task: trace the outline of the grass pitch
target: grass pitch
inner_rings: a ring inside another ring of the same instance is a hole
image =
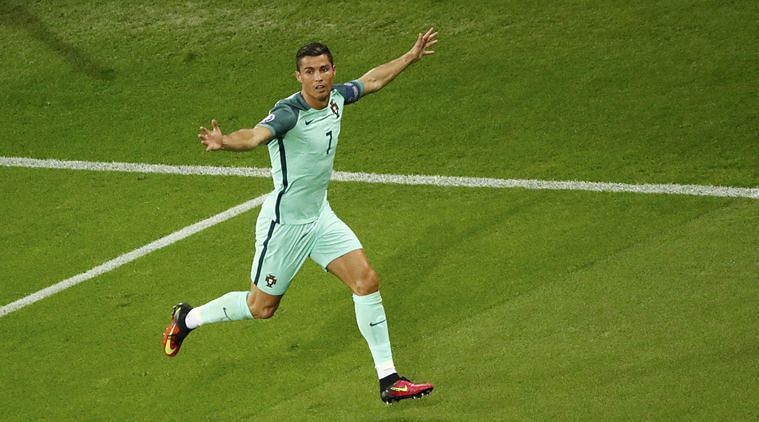
[[[759,301],[759,210],[755,200],[624,194],[388,186],[335,182],[329,191],[333,208],[358,234],[381,278],[396,362],[405,375],[437,384],[430,398],[387,408],[379,401],[370,355],[355,325],[349,291],[310,262],[302,269],[273,320],[222,324],[195,331],[176,359],[163,358],[159,340],[171,305],[181,299],[197,305],[228,291],[247,288],[255,212],[247,213],[0,319],[0,404],[5,419],[439,420],[614,419],[748,420],[759,418],[759,341],[756,312]],[[195,128],[216,116],[226,131],[256,123],[276,100],[298,90],[292,74],[294,51],[305,42],[320,38],[334,49],[340,80],[348,80],[408,50],[416,32],[434,24],[442,31],[438,52],[403,74],[382,93],[365,98],[347,112],[336,167],[345,171],[652,183],[690,183],[753,187],[759,185],[759,107],[755,24],[759,9],[753,2],[643,2],[633,6],[604,0],[566,4],[506,2],[328,3],[316,13],[308,2],[233,5],[208,1],[93,3],[72,2],[1,2],[0,44],[9,54],[0,77],[0,122],[5,130],[0,155],[63,159],[268,167],[266,152],[202,154]],[[2,259],[0,263],[0,303],[5,304],[272,189],[268,180],[225,177],[166,176],[0,168]]]

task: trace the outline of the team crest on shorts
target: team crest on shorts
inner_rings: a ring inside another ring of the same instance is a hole
[[[277,280],[275,276],[272,274],[268,274],[265,279],[267,287],[271,288],[272,287],[276,284]]]

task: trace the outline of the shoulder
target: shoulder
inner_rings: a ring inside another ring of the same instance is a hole
[[[311,107],[305,102],[301,93],[297,92],[288,97],[280,100],[276,102],[272,110],[286,110],[297,114],[298,112],[307,110]]]
[[[277,101],[266,117],[258,123],[258,126],[263,126],[269,128],[276,137],[280,137],[295,126],[297,122],[300,113],[310,108],[303,99],[301,94],[298,92],[284,99]]]

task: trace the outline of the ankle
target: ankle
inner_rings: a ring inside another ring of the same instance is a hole
[[[379,381],[380,387],[380,391],[384,391],[385,390],[395,383],[400,377],[397,373],[393,373],[393,374],[387,376],[380,379]]]

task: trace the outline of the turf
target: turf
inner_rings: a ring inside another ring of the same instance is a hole
[[[191,224],[271,190],[271,183],[263,180],[254,181],[231,178],[174,177],[153,175],[111,174],[71,171],[1,168],[0,175],[4,182],[0,186],[0,195],[14,200],[0,203],[0,213],[5,216],[0,225],[5,245],[15,245],[7,249],[4,260],[0,264],[0,271],[7,279],[0,287],[0,301],[4,304],[89,269],[126,252],[133,250]],[[225,183],[231,189],[218,190],[218,183]]]
[[[356,327],[349,290],[308,262],[272,320],[206,326],[191,335],[178,358],[164,359],[159,342],[171,305],[181,299],[196,305],[248,284],[256,211],[249,212],[87,282],[0,318],[0,405],[5,420],[252,420],[747,420],[759,418],[757,307],[759,303],[759,209],[755,200],[655,195],[427,187],[334,183],[329,193],[333,208],[357,232],[381,278],[396,362],[407,377],[435,382],[437,390],[423,401],[382,406],[368,350]],[[759,101],[756,95],[759,6],[751,2],[469,2],[329,2],[316,9],[308,2],[232,4],[208,1],[130,2],[0,2],[0,44],[9,54],[0,77],[1,156],[236,166],[269,166],[266,152],[203,154],[194,134],[214,116],[226,131],[256,123],[276,100],[296,91],[292,53],[304,42],[319,38],[332,46],[341,80],[349,80],[405,51],[418,31],[433,23],[442,33],[437,53],[411,68],[380,94],[362,100],[346,112],[336,169],[351,171],[645,183],[691,183],[751,187],[759,186]],[[170,176],[1,168],[0,306],[270,190],[268,180],[230,177]]]
[[[382,94],[348,114],[338,170],[412,173],[592,180],[630,182],[669,182],[755,186],[759,181],[757,147],[759,101],[753,91],[757,77],[757,33],[753,30],[759,11],[752,2],[645,2],[635,5],[597,0],[556,7],[552,2],[475,2],[465,5],[435,2],[410,7],[401,1],[378,8],[370,2],[331,3],[323,7],[324,25],[300,1],[281,6],[195,2],[134,2],[128,7],[116,2],[86,6],[78,1],[28,4],[4,1],[3,13],[12,24],[2,26],[1,40],[18,54],[10,55],[0,80],[6,88],[0,94],[6,107],[0,122],[13,142],[2,142],[0,153],[7,155],[129,161],[154,159],[175,163],[266,163],[265,153],[251,158],[232,155],[201,157],[190,147],[196,128],[216,116],[227,130],[251,125],[263,117],[275,101],[297,90],[292,54],[305,40],[320,39],[331,45],[337,58],[338,74],[344,81],[358,77],[372,66],[404,52],[419,29],[436,24],[443,40],[436,56],[401,77]],[[99,139],[94,148],[85,139]],[[486,153],[492,165],[481,164]]]

